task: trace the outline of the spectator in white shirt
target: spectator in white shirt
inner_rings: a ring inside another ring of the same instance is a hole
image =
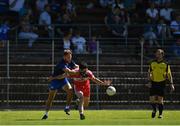
[[[9,3],[9,9],[8,13],[7,13],[3,13],[7,15],[8,14],[9,16],[14,18],[14,22],[12,23],[17,24],[18,21],[19,23],[19,12],[20,10],[23,6],[25,2],[25,0],[7,0]]]
[[[51,25],[51,19],[50,10],[50,6],[49,5],[45,5],[45,10],[40,14],[39,23],[41,25]]]
[[[35,33],[33,28],[28,21],[29,20],[28,17],[29,16],[25,17],[28,19],[24,19],[21,23],[21,29],[18,36],[19,36],[20,39],[28,39],[29,40],[28,47],[31,48],[32,48],[33,44],[36,40],[36,38],[37,40],[39,36],[37,36],[39,35]]]
[[[52,24],[51,19],[50,10],[50,6],[49,5],[45,5],[44,9],[45,7],[45,9],[41,14],[39,18],[39,24],[41,25],[45,25],[45,30],[47,30],[49,34],[49,37],[52,37],[52,30],[53,30],[51,26],[51,22]]]
[[[177,15],[175,20],[171,22],[171,27],[170,25],[171,29],[171,30],[174,36],[180,36],[180,15]]]
[[[72,42],[74,46],[74,50],[76,54],[82,54],[86,53],[86,42],[85,38],[81,36],[81,33],[79,29],[78,31],[77,29],[76,34],[72,39]]]
[[[19,12],[22,7],[23,7],[25,0],[9,0],[9,7],[11,11]]]
[[[153,21],[151,22],[156,22],[158,19],[158,11],[155,7],[155,4],[153,3],[151,3],[150,9],[149,7],[146,11],[147,16]]]
[[[63,46],[64,50],[69,49],[71,49],[71,42],[72,32],[67,32],[69,33],[64,34],[63,41]]]
[[[160,11],[160,16],[163,17],[164,20],[168,23],[170,23],[171,19],[171,14],[173,10],[174,9],[170,8],[170,3],[166,3],[164,9],[163,7]]]

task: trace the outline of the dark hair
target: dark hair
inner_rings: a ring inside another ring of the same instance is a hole
[[[66,49],[65,51],[64,49],[64,56],[70,54],[72,54],[72,51],[70,49]]]
[[[80,70],[88,68],[88,64],[86,62],[82,62],[79,64],[79,68]]]

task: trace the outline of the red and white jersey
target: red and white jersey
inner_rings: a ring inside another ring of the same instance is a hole
[[[94,77],[93,73],[89,70],[86,71],[87,77],[82,77],[80,74],[71,76],[69,77],[73,79],[73,81],[74,85],[78,87],[83,87],[81,86],[85,87],[84,86],[90,87],[90,79]],[[79,71],[79,69],[75,69],[75,71]]]

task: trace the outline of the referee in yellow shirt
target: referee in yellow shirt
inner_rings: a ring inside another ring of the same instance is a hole
[[[149,82],[150,82],[148,86],[149,86],[150,90],[150,102],[153,109],[152,116],[153,119],[156,115],[156,108],[160,109],[159,110],[159,114],[158,118],[162,118],[163,107],[163,103],[165,87],[167,82],[170,84],[171,91],[174,91],[175,89],[173,83],[172,75],[171,72],[170,65],[165,62],[163,58],[164,56],[164,51],[162,49],[158,49],[155,54],[156,59],[152,61],[149,65],[148,76]]]

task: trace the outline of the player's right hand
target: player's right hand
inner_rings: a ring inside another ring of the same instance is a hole
[[[112,82],[112,80],[104,80],[104,85],[105,85],[109,86]]]
[[[48,79],[49,82],[53,80],[55,78],[53,76],[49,76]]]

